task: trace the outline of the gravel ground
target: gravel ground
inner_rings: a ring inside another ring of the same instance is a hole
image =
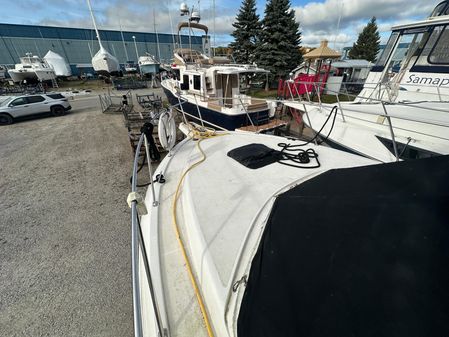
[[[98,97],[85,97],[72,101],[73,111],[68,115],[56,118],[48,117],[24,121],[8,126],[0,127],[0,336],[132,336],[132,300],[130,254],[130,217],[126,201],[132,164],[132,155],[121,115],[106,115],[99,112]]]

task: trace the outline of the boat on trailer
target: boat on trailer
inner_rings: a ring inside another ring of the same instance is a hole
[[[314,94],[320,98],[320,89],[309,92],[299,100],[285,101],[287,106],[306,113],[304,120],[310,127],[327,139],[330,145],[385,162],[397,160],[421,158],[449,153],[449,64],[449,55],[447,51],[449,35],[449,1],[438,4],[428,19],[393,27],[391,36],[383,52],[369,74],[362,90],[353,102],[338,102],[334,104],[314,103],[309,97]],[[400,64],[396,62],[399,49],[405,42],[410,44]],[[310,84],[304,83],[301,89],[307,88]]]
[[[269,72],[254,65],[235,64],[228,57],[212,57],[203,52],[187,48],[177,48],[174,52],[174,61],[172,65],[172,76],[163,80],[161,85],[171,105],[182,104],[182,109],[189,114],[194,121],[200,119],[229,130],[241,129],[257,131],[274,129],[287,124],[275,118],[275,112],[276,104],[263,99],[256,99],[246,94],[256,74],[265,74]],[[208,26],[193,22],[183,22],[178,25],[178,41],[180,41],[179,33],[184,28],[193,29],[199,29],[205,32],[207,41]]]
[[[152,183],[143,197],[136,192],[140,147],[150,141],[142,135],[136,152],[132,192],[128,198],[132,213],[132,257],[135,336],[214,336],[218,337],[275,336],[366,336],[370,335],[420,337],[428,334],[443,335],[449,329],[449,292],[446,285],[449,281],[449,229],[447,225],[449,192],[447,188],[449,156],[386,164],[331,148],[270,135],[206,129],[189,123],[179,126],[188,137],[173,147],[174,142],[167,142],[169,153],[154,172],[149,168]],[[169,117],[167,131],[173,128],[173,119]]]

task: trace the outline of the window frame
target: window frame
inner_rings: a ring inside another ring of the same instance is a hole
[[[26,97],[26,101],[27,100],[29,104],[41,103],[46,101],[46,98],[42,97],[44,96],[38,95],[32,95],[34,96],[30,96]],[[39,97],[43,100],[33,102],[29,99],[34,98],[36,97]]]
[[[449,33],[449,25],[444,25],[439,35],[427,57],[427,63],[428,61],[429,65],[436,66],[449,65],[449,60],[446,62],[445,63],[441,62],[436,63],[431,61],[430,58],[432,55],[434,51],[436,46],[438,45],[441,38],[444,32],[445,31],[447,30],[448,35]]]
[[[9,106],[12,107],[20,106],[28,104],[27,98],[25,97],[19,97],[17,98],[16,98],[9,103]],[[12,104],[18,100],[22,100],[25,102],[22,104]]]

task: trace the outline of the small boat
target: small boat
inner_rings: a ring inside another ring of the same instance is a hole
[[[446,187],[449,179],[449,156],[412,161],[385,164],[331,148],[270,135],[213,130],[191,124],[181,124],[180,129],[188,136],[173,148],[173,141],[167,142],[169,153],[153,174],[150,167],[151,183],[145,197],[137,193],[138,159],[142,144],[152,143],[143,135],[136,151],[132,192],[128,198],[132,213],[132,269],[135,336],[210,336],[221,337],[266,336],[369,336],[375,330],[378,335],[387,336],[394,330],[394,335],[420,337],[431,331],[433,335],[443,336],[449,327],[448,292],[446,285],[449,279],[446,266],[449,262],[448,191]],[[159,134],[174,136],[172,117],[158,121],[167,130]]]
[[[176,48],[174,52],[174,61],[172,65],[172,76],[163,80],[161,85],[171,105],[182,104],[182,109],[195,119],[202,119],[222,128],[229,130],[245,128],[255,131],[265,131],[279,127],[286,124],[274,119],[276,104],[263,99],[256,99],[246,94],[251,85],[251,81],[257,81],[255,75],[265,75],[269,72],[254,65],[236,64],[226,57],[210,57],[206,52],[202,52],[188,48]],[[203,30],[207,37],[208,27],[197,22],[181,22],[178,26],[178,41],[181,41],[179,37],[180,32],[183,28]],[[208,49],[207,45],[204,49]]]
[[[119,64],[118,59],[107,51],[102,44],[99,32],[97,27],[95,18],[92,9],[91,5],[90,0],[87,0],[87,2],[96,34],[99,44],[100,48],[98,52],[93,56],[92,61],[92,65],[94,69],[99,75],[107,77],[120,75],[120,68]]]
[[[154,56],[148,53],[145,54],[147,55],[141,56],[138,59],[138,65],[140,70],[140,74],[145,77],[152,77],[159,73],[160,63],[156,60]]]
[[[6,66],[0,65],[0,79],[5,79],[7,71],[7,70]]]
[[[62,56],[57,53],[50,50],[49,50],[45,56],[43,58],[46,62],[48,64],[53,68],[57,77],[68,77],[72,75],[72,72],[70,66],[67,62]]]
[[[128,73],[137,73],[138,71],[138,66],[132,61],[127,61],[125,64],[125,71]]]
[[[26,53],[26,56],[20,58],[20,63],[15,65],[14,69],[9,69],[8,72],[13,82],[18,83],[22,83],[26,81],[26,83],[30,83],[50,81],[55,80],[56,76],[54,69],[44,60],[37,56],[30,53]]]
[[[392,28],[392,34],[386,47],[369,74],[362,90],[352,102],[341,102],[334,91],[337,101],[334,105],[321,103],[321,90],[310,90],[311,84],[301,83],[298,92],[309,91],[298,100],[284,101],[285,105],[305,113],[304,122],[322,136],[331,146],[360,154],[384,162],[428,157],[449,154],[449,80],[447,76],[449,69],[449,55],[446,51],[449,19],[449,1],[444,1],[435,8],[430,17],[424,20],[396,26]],[[405,42],[410,42],[407,52],[397,50]],[[395,61],[399,52],[404,57],[399,64]],[[309,98],[315,94],[320,100],[315,103]],[[321,83],[315,83],[316,87],[321,88]]]

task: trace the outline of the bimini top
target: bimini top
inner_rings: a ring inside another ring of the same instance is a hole
[[[449,229],[449,189],[449,155],[429,159],[353,168],[330,170],[280,195],[274,203],[257,252],[253,260],[238,319],[238,336],[306,336],[311,337],[334,336],[384,336],[405,337],[444,336],[449,330]]]

